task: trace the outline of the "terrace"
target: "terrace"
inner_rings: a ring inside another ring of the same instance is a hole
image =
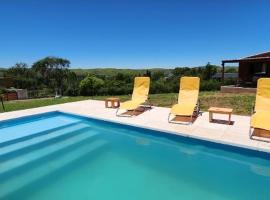
[[[181,125],[168,123],[167,118],[170,108],[158,107],[154,107],[149,111],[147,111],[135,117],[115,117],[115,109],[109,109],[104,107],[104,101],[90,100],[61,104],[17,111],[9,112],[0,114],[0,119],[3,120],[15,118],[57,110],[65,112],[72,113],[105,120],[147,128],[157,130],[163,131],[188,137],[196,138],[209,141],[252,149],[266,152],[270,152],[270,144],[265,142],[250,140],[249,135],[250,117],[248,116],[232,115],[233,126],[220,123],[209,123],[209,116],[208,112],[203,112],[192,125]],[[223,120],[227,120],[227,116],[217,114],[213,117]]]

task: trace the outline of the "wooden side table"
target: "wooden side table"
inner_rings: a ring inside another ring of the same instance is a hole
[[[213,115],[214,113],[219,114],[227,114],[229,115],[228,124],[231,124],[231,117],[233,110],[234,109],[228,108],[223,108],[215,107],[211,107],[208,109],[209,115],[209,122],[213,122]]]
[[[118,108],[120,105],[120,99],[116,97],[110,97],[112,98],[107,98],[105,101],[105,107],[108,108]]]

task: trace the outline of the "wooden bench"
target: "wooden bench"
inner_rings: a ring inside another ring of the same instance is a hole
[[[223,108],[215,107],[211,107],[208,109],[209,115],[209,122],[213,122],[214,118],[213,120],[213,115],[214,113],[219,114],[227,114],[229,115],[228,124],[231,124],[231,115],[233,111],[233,109],[229,108]]]

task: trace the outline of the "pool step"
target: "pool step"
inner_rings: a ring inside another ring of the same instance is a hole
[[[41,135],[45,135],[58,130],[63,130],[61,129],[66,128],[77,124],[80,122],[72,122],[74,123],[70,123],[66,124],[51,128],[46,129],[46,130],[30,133],[26,135],[27,134],[20,135],[18,132],[17,134],[15,129],[14,132],[10,131],[10,136],[6,136],[1,139],[0,144],[0,148],[2,148],[9,145],[20,142],[31,139],[31,138],[38,137]],[[14,133],[18,135],[16,137],[14,134]]]
[[[91,142],[91,144],[87,143],[66,154],[63,154],[61,157],[48,161],[41,165],[18,176],[14,176],[6,181],[1,183],[0,184],[0,199],[4,198],[20,189],[25,187],[32,183],[48,176],[54,172],[63,168],[75,162],[91,153],[95,153],[96,151],[100,150],[106,146],[107,142],[103,140],[98,140]]]
[[[48,156],[55,154],[61,151],[62,150],[67,149],[76,145],[78,145],[82,142],[84,142],[89,139],[95,138],[94,136],[98,135],[97,134],[89,131],[87,131],[77,135],[75,135],[67,139],[63,140],[60,141],[47,146],[28,153],[11,159],[0,163],[0,178],[1,180],[1,176],[5,175],[13,170],[14,170],[23,166],[45,158]]]
[[[65,137],[71,137],[73,133],[74,134],[76,133],[77,134],[82,131],[85,130],[90,127],[89,125],[81,123],[79,123],[74,125],[63,128],[59,130],[53,131],[47,134],[40,135],[36,137],[30,138],[30,139],[11,144],[4,147],[0,148],[0,163],[2,159],[3,161],[3,156],[7,156],[13,153],[18,153],[16,152],[20,151],[20,153],[25,150],[30,148],[39,147],[42,145],[46,144],[47,142],[51,142],[57,140],[62,139]]]

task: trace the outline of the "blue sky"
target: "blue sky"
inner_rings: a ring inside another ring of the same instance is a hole
[[[214,64],[220,64],[221,59],[228,59],[246,56],[256,53],[270,50],[270,28],[269,24],[270,14],[270,1],[265,0],[161,0],[0,0],[0,66],[10,66],[18,62],[25,62],[29,64],[45,56],[58,56],[70,59],[72,67],[111,67],[132,68],[190,66],[205,65],[208,61]]]

